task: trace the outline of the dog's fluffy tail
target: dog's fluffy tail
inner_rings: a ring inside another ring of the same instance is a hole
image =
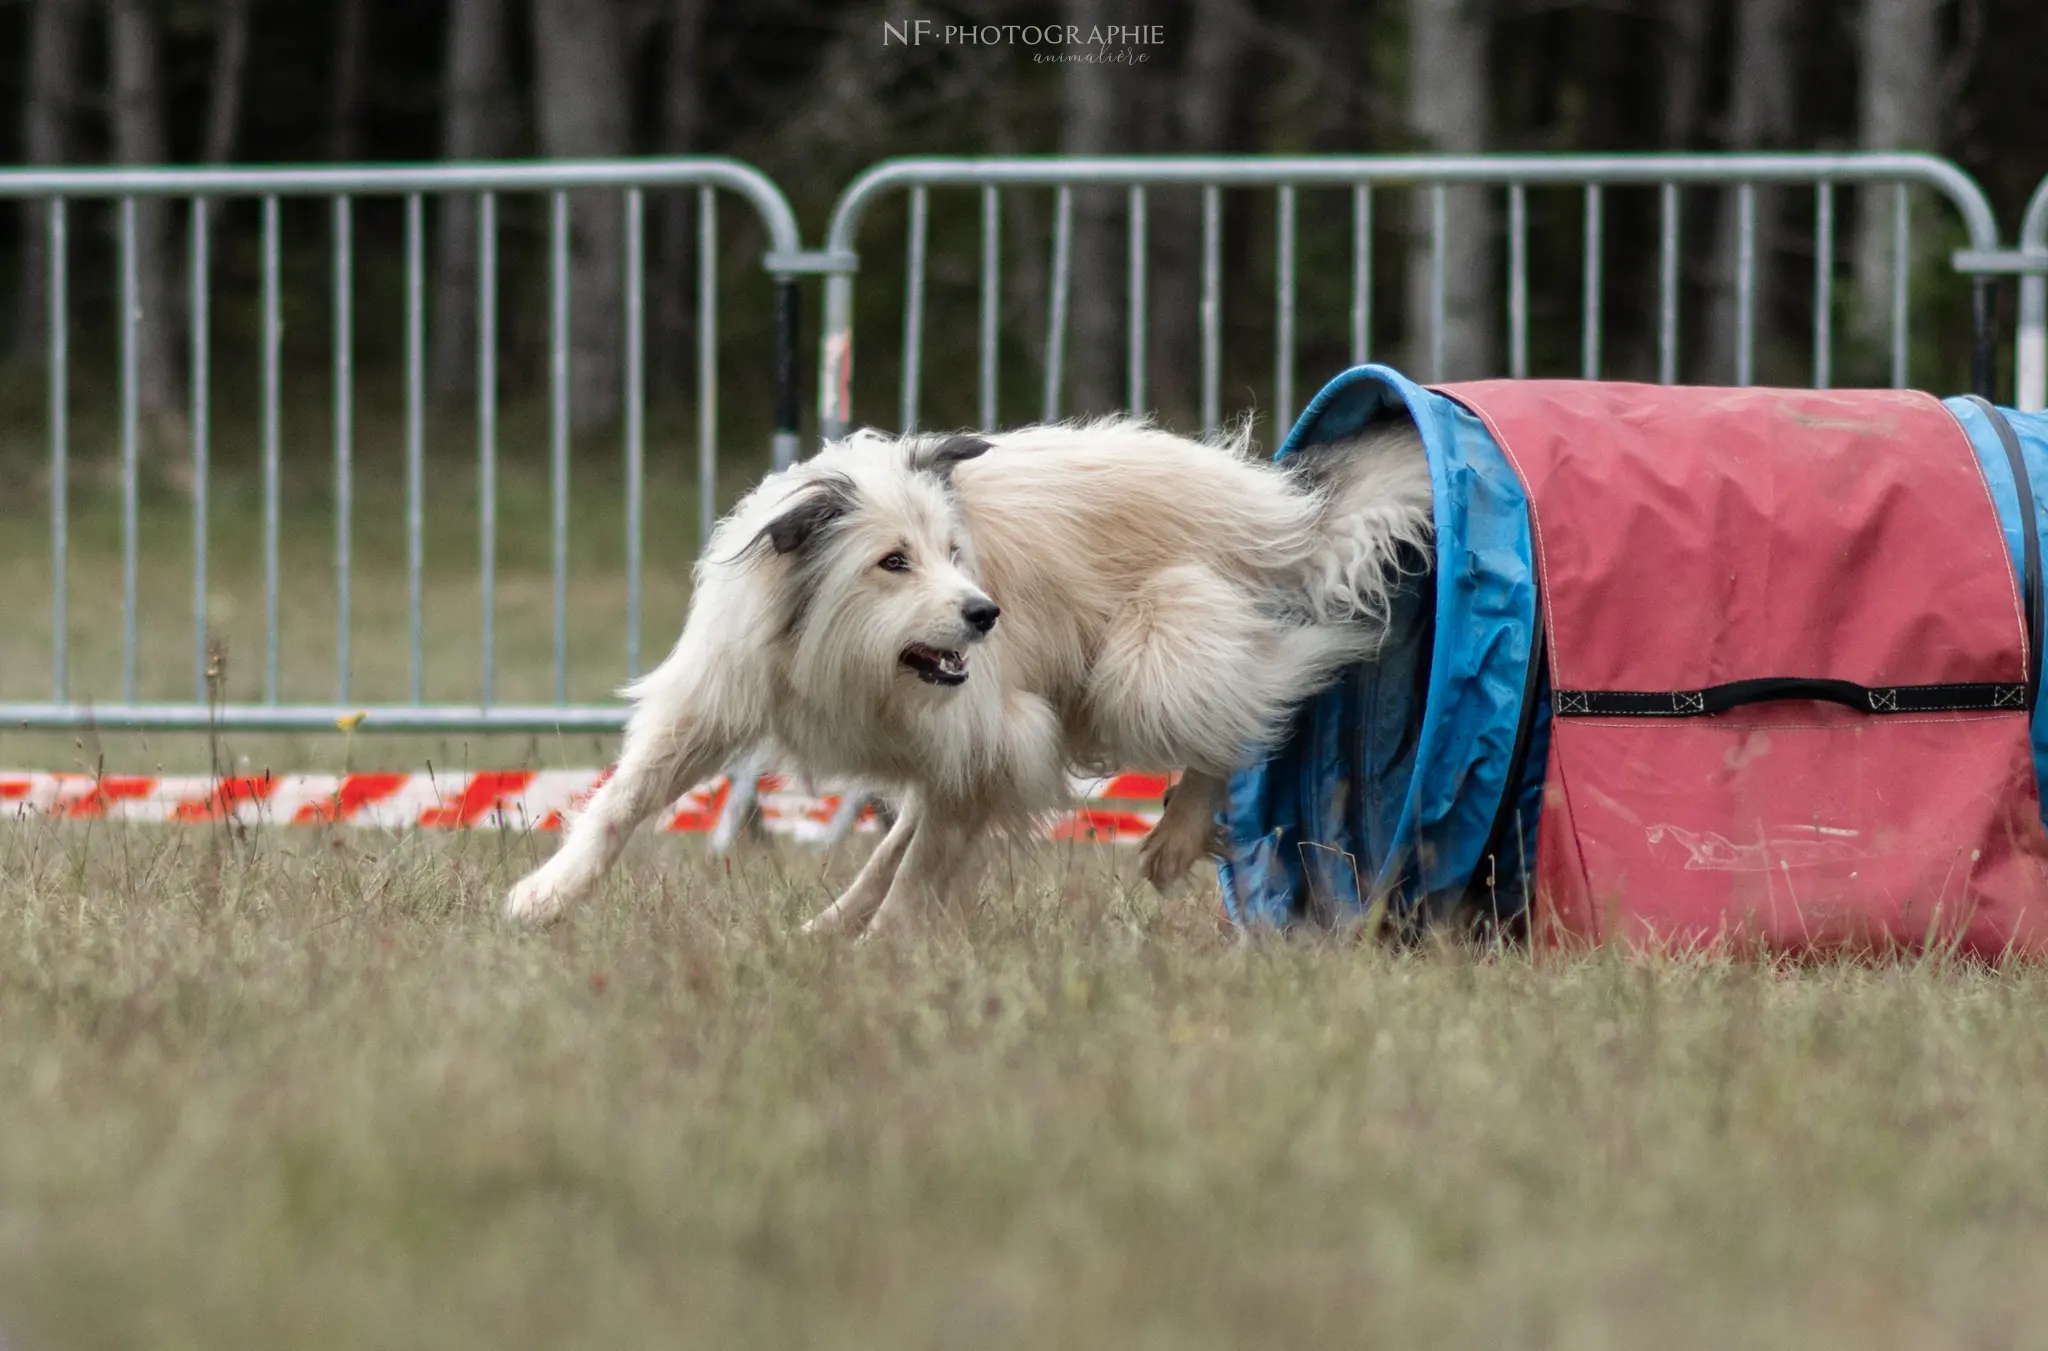
[[[1410,421],[1389,419],[1348,439],[1298,452],[1295,470],[1320,498],[1319,546],[1306,560],[1305,588],[1311,612],[1320,623],[1359,623],[1378,630],[1388,623],[1394,596],[1408,582],[1429,570],[1434,529],[1432,486],[1421,440]]]

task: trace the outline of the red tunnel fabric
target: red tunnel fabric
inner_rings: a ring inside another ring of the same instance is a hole
[[[1869,687],[2026,683],[2029,657],[2022,599],[1984,476],[1966,435],[1936,399],[1916,393],[1706,389],[1551,381],[1494,381],[1444,387],[1485,421],[1529,492],[1555,704],[1537,856],[1539,933],[1566,944],[1618,939],[1637,945],[1806,951],[1939,945],[1983,955],[2048,950],[2048,850],[2030,758],[2027,708],[1880,714],[1802,698],[1755,703],[1708,716],[1573,716],[1562,691],[1684,691],[1776,676],[1841,681]]]

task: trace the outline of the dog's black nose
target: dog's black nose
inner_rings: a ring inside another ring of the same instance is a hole
[[[986,634],[993,628],[1000,614],[1000,608],[986,597],[977,597],[964,603],[962,607],[962,616],[966,623],[979,633]]]

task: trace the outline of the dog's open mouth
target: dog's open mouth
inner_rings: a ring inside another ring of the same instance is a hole
[[[911,644],[902,651],[898,660],[925,683],[944,686],[958,686],[968,679],[967,661],[959,651],[939,649],[919,644]]]

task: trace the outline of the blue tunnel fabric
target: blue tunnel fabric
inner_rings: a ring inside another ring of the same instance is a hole
[[[2013,477],[2010,460],[1994,425],[1979,405],[1965,397],[1943,400],[1969,437],[1988,483],[2017,577],[2024,575],[2024,538],[2019,494]],[[2017,436],[2031,491],[2036,519],[2032,523],[2043,556],[2048,558],[2048,413],[2023,413],[2003,408],[1998,410]],[[2048,680],[2043,680],[2043,694],[2038,694],[2031,718],[2030,738],[2036,779],[2042,787],[2044,825],[2048,825]],[[2048,626],[2041,636],[2048,640]]]
[[[1464,895],[1495,831],[1527,699],[1540,701],[1515,793],[1520,817],[1511,818],[1492,886],[1503,916],[1521,908],[1520,862],[1533,857],[1548,697],[1531,683],[1537,600],[1527,502],[1519,480],[1479,419],[1455,402],[1377,364],[1351,369],[1324,386],[1304,411],[1275,457],[1351,436],[1379,417],[1412,418],[1425,444],[1435,499],[1435,568],[1398,599],[1386,648],[1306,705],[1270,755],[1233,776],[1224,820],[1233,850],[1219,866],[1226,907],[1240,925],[1282,925],[1306,919],[1329,924],[1384,899],[1402,916]]]

